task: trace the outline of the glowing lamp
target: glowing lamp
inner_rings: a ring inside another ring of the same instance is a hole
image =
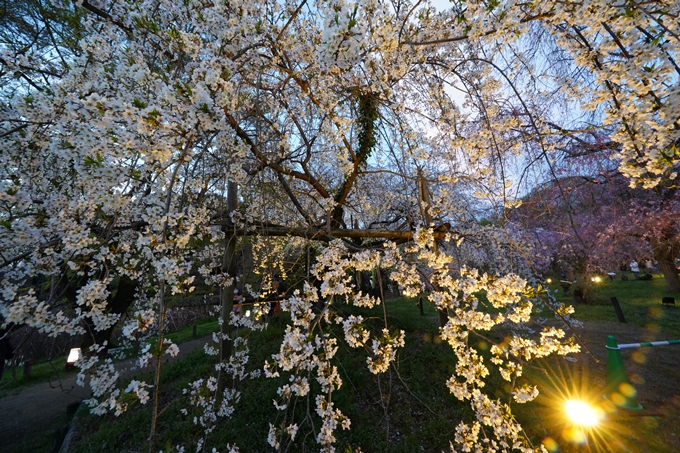
[[[251,314],[251,311],[250,310],[246,310],[245,317],[249,318]]]
[[[66,363],[66,369],[71,369],[75,367],[75,363],[82,357],[81,348],[72,348],[69,353]]]
[[[547,278],[546,281],[549,285],[550,284],[552,283],[552,279],[551,278]]]
[[[570,420],[576,425],[591,427],[596,426],[600,421],[603,415],[602,410],[594,407],[582,401],[574,400],[568,400],[565,404],[565,411]]]

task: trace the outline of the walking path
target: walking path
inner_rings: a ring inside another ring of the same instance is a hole
[[[61,426],[66,424],[66,412],[68,404],[90,398],[91,394],[89,388],[76,385],[76,374],[63,378],[60,382],[42,383],[20,388],[15,392],[0,399],[0,453],[10,451],[28,441],[47,432],[53,432]],[[178,360],[197,348],[202,348],[205,343],[212,340],[210,335],[180,344],[180,353],[169,361]],[[150,371],[153,367],[153,363],[144,369],[126,369],[120,373],[122,379],[138,374],[143,371]],[[118,368],[123,369],[130,366],[135,362],[132,358],[118,364]]]

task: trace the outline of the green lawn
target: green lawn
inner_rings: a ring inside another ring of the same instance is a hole
[[[0,398],[9,391],[30,385],[59,379],[77,373],[77,369],[65,370],[66,355],[33,363],[30,376],[25,376],[23,367],[6,367],[0,382]],[[174,342],[178,344],[208,335],[218,330],[219,325],[216,319],[199,320],[193,324],[169,333],[166,336]],[[196,325],[196,337],[193,336],[193,326]]]
[[[0,398],[8,391],[21,387],[51,380],[58,381],[59,378],[78,373],[75,369],[69,370],[65,370],[66,356],[54,357],[51,361],[45,361],[34,363],[31,367],[31,371],[28,376],[24,375],[24,367],[12,367],[6,366],[2,377],[0,380]]]
[[[614,281],[604,278],[599,283],[591,282],[591,300],[586,304],[574,304],[573,291],[574,285],[571,289],[571,294],[565,296],[557,281],[548,286],[559,302],[572,304],[575,309],[575,318],[584,321],[598,321],[619,322],[610,300],[611,296],[617,298],[625,318],[628,323],[657,330],[670,337],[666,339],[675,339],[680,338],[680,295],[666,292],[666,283],[661,274],[654,274],[654,279],[646,281],[623,281],[618,278]],[[676,306],[663,306],[661,302],[664,296],[676,297]]]

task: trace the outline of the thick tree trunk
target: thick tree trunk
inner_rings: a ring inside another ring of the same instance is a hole
[[[659,257],[659,256],[655,254],[655,258],[659,265],[659,267],[663,274],[665,279],[668,291],[675,293],[680,293],[680,279],[676,268],[674,264],[674,259],[666,256]]]
[[[665,279],[668,291],[674,293],[680,293],[680,279],[675,264],[675,259],[680,249],[680,242],[677,241],[677,237],[670,231],[665,236],[666,240],[656,241],[651,244],[655,260],[658,262],[659,267],[663,274]]]
[[[230,285],[220,288],[221,319],[220,334],[220,361],[228,361],[232,353],[232,340],[231,336],[232,328],[230,321],[231,314],[233,310],[233,290],[235,287],[235,281]],[[234,278],[235,258],[234,260],[236,236],[226,237],[227,243],[225,249],[224,263],[222,271]]]
[[[111,300],[108,305],[108,313],[115,314],[121,314],[125,313],[134,301],[136,292],[136,283],[126,276],[121,276],[115,296]],[[104,340],[108,342],[106,350],[112,347],[110,339],[112,333],[117,324],[108,329],[97,331],[90,318],[85,319],[85,327],[87,332],[84,336],[81,345],[81,349],[86,349],[95,344],[103,344]]]

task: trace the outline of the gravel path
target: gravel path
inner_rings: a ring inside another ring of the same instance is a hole
[[[75,402],[79,402],[90,397],[89,387],[81,387],[76,384],[76,374],[63,378],[60,382],[42,383],[20,388],[6,396],[0,399],[0,453],[14,449],[33,438],[48,432],[52,432],[66,424],[66,411],[69,404]],[[201,347],[207,342],[211,340],[211,335],[179,344],[180,352],[178,357],[169,360],[177,360],[197,348]],[[144,371],[152,370],[152,365],[144,369],[128,370],[121,372],[121,378],[129,377]],[[133,364],[133,360],[129,359],[116,365],[125,367]]]

